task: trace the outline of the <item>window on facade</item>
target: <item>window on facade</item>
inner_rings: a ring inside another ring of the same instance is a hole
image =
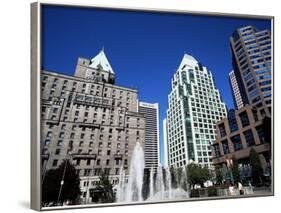
[[[258,113],[256,109],[252,109],[252,113],[255,121],[258,121]]]
[[[101,148],[102,148],[102,142],[100,142],[98,147]]]
[[[109,165],[110,160],[108,158],[106,161],[106,165]]]
[[[48,146],[50,144],[50,140],[45,140],[45,144],[43,145]]]
[[[43,81],[47,81],[48,80],[48,76],[44,76],[43,79]]]
[[[98,169],[94,169],[94,175],[97,176],[100,174],[101,170],[99,167]]]
[[[47,137],[51,137],[52,136],[52,132],[50,130],[47,134]]]
[[[73,141],[69,141],[69,145],[68,145],[72,150],[73,145]]]
[[[58,164],[58,160],[56,158],[53,162],[52,166],[57,166]]]
[[[97,163],[96,161],[97,165],[100,165],[100,159],[97,159]]]
[[[62,140],[59,140],[57,144],[57,146],[62,146]]]
[[[48,153],[48,149],[46,148],[44,148],[42,152],[42,154],[47,154]]]
[[[226,134],[226,132],[225,128],[224,123],[220,124],[219,125],[219,129],[221,137],[224,137]]]
[[[85,169],[84,172],[84,176],[89,176],[90,175],[90,171],[92,170],[88,169]]]
[[[55,154],[58,155],[60,154],[60,149],[56,149],[56,150]]]
[[[239,134],[237,135],[236,135],[232,137],[231,136],[231,140],[233,144],[233,146],[235,151],[241,150],[243,148],[242,145],[241,139]]]
[[[77,159],[76,161],[76,165],[79,166],[80,164],[80,159]]]
[[[262,142],[262,144],[267,142],[266,139],[265,133],[264,129],[262,125],[258,126],[257,125],[256,129],[260,142],[261,144]]]
[[[249,125],[249,119],[246,111],[242,112],[239,114],[239,115],[242,126],[243,127],[245,127]]]
[[[229,141],[226,140],[222,141],[223,150],[225,155],[229,153],[230,153],[229,146],[228,147],[228,142]]]
[[[57,113],[58,112],[58,108],[53,108],[53,113]]]
[[[228,115],[228,120],[230,131],[233,132],[238,130],[238,127],[235,115],[235,111],[233,110],[229,110]]]
[[[248,130],[243,132],[246,142],[248,147],[254,145],[255,143],[254,137],[251,129]]]

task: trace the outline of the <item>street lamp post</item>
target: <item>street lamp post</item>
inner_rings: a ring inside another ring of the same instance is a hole
[[[60,183],[60,187],[58,196],[57,203],[59,203],[60,198],[62,189],[64,184],[65,172],[66,174],[67,161],[66,161],[65,162],[64,171],[63,172],[62,179]],[[71,158],[71,153],[70,151],[65,159],[66,160],[67,160],[69,156],[70,160]]]

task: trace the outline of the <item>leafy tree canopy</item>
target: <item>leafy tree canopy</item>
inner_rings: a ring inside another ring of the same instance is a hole
[[[43,178],[42,189],[42,202],[45,203],[52,203],[50,202],[56,203],[58,200],[59,197],[59,201],[61,203],[65,201],[71,201],[73,202],[78,200],[81,193],[80,188],[80,183],[79,176],[76,172],[75,167],[71,164],[69,160],[64,160],[61,164],[57,169],[54,169],[48,170]],[[61,182],[63,178],[63,180],[62,189],[61,186]],[[61,188],[61,192],[60,197],[59,194],[60,188]]]
[[[211,178],[209,171],[207,168],[203,167],[200,165],[193,163],[187,165],[187,175],[189,183],[194,186],[195,184],[199,184],[199,185],[203,186],[204,182],[205,182]]]

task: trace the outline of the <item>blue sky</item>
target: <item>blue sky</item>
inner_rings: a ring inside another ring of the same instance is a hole
[[[212,72],[217,86],[222,96],[223,100],[229,108],[234,107],[227,73],[232,70],[229,38],[235,29],[251,24],[259,29],[271,29],[271,22],[267,20],[207,16],[127,11],[108,10],[70,7],[43,6],[42,33],[42,69],[69,75],[73,75],[78,57],[93,58],[103,46],[109,61],[116,75],[116,84],[139,89],[139,100],[160,104],[160,137],[161,155],[163,149],[163,142],[162,121],[165,117],[167,106],[167,96],[171,89],[171,78],[178,67],[185,52],[192,55]],[[163,154],[160,159],[163,160]]]

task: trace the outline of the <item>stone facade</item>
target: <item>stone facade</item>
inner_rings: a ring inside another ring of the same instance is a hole
[[[102,50],[96,57],[91,60],[79,58],[74,76],[70,76],[42,70],[42,128],[41,137],[42,163],[43,175],[46,170],[56,168],[66,159],[70,159],[76,167],[81,179],[81,184],[82,196],[84,200],[90,197],[90,192],[97,182],[99,173],[103,169],[109,175],[113,183],[117,183],[121,167],[122,167],[128,172],[129,165],[133,150],[137,141],[144,147],[145,133],[145,120],[143,114],[138,112],[138,91],[130,88],[114,85],[115,79],[115,75]]]
[[[258,109],[250,105],[246,105],[246,106],[240,109],[228,113],[228,118],[224,118],[216,124],[217,137],[215,142],[213,143],[212,148],[213,159],[214,165],[220,166],[227,167],[227,161],[231,160],[234,156],[238,160],[239,164],[249,166],[249,154],[251,149],[254,148],[257,153],[259,153],[260,159],[264,170],[270,165],[271,161],[271,155],[270,122],[270,118],[266,118],[261,115]],[[269,119],[267,124],[265,119]]]

